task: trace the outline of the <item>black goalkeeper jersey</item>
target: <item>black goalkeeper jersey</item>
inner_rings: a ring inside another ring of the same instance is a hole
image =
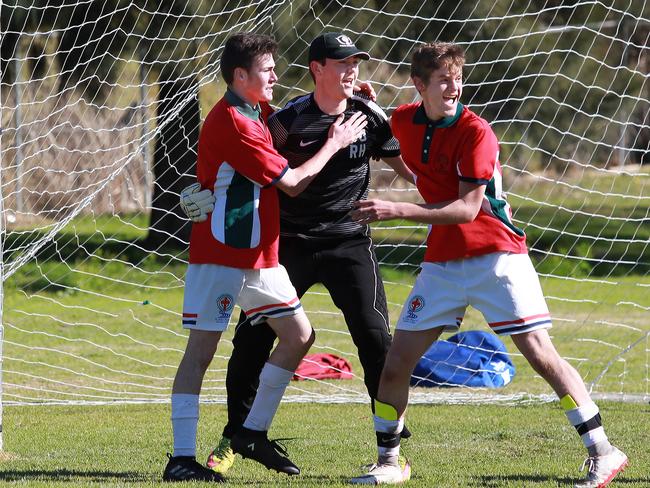
[[[353,202],[367,198],[370,172],[369,165],[370,158],[394,157],[401,155],[398,140],[393,137],[389,122],[385,114],[377,104],[363,97],[355,95],[347,101],[346,120],[355,112],[362,111],[368,118],[364,136],[354,143],[336,153],[323,169],[300,195],[292,198],[280,191],[281,236],[297,236],[309,238],[333,238],[353,236],[367,232],[367,226],[356,223],[348,215]],[[329,129],[338,116],[322,113],[315,101],[312,93],[293,100],[282,109],[271,115],[268,124],[276,148],[288,161],[291,168],[296,168],[316,154],[326,141]]]

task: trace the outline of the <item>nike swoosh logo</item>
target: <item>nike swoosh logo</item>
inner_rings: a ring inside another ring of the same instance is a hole
[[[305,147],[314,143],[318,141],[316,140],[314,140],[305,142],[301,140],[299,144],[300,147]]]

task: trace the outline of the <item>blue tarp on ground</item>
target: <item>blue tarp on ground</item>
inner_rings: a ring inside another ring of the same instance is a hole
[[[481,331],[465,331],[454,335],[445,340],[437,340],[423,356],[417,365],[411,378],[411,386],[438,387],[453,387],[458,386],[498,388],[507,385],[515,374],[515,368],[503,343],[495,334]]]

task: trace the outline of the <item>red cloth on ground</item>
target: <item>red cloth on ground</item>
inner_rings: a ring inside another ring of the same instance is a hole
[[[305,356],[294,373],[293,380],[317,379],[352,379],[353,377],[351,364],[345,359],[330,353],[317,353]]]

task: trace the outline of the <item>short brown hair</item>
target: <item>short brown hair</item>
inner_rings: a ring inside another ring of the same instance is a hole
[[[316,59],[309,61],[309,72],[311,77],[314,82],[316,81],[315,76],[311,68],[311,62],[316,62],[321,65],[324,66],[326,65],[326,58],[322,58],[324,59]]]
[[[277,48],[277,42],[271,37],[266,35],[249,32],[239,32],[229,37],[226,42],[220,61],[221,74],[226,83],[229,85],[233,82],[234,74],[234,70],[239,67],[248,71],[251,67],[256,57],[260,55],[269,54],[275,55]]]
[[[420,46],[413,52],[411,62],[411,78],[418,77],[423,83],[428,84],[432,72],[444,66],[448,67],[451,70],[457,69],[462,72],[465,61],[465,54],[463,48],[456,44],[443,42],[432,42]]]

